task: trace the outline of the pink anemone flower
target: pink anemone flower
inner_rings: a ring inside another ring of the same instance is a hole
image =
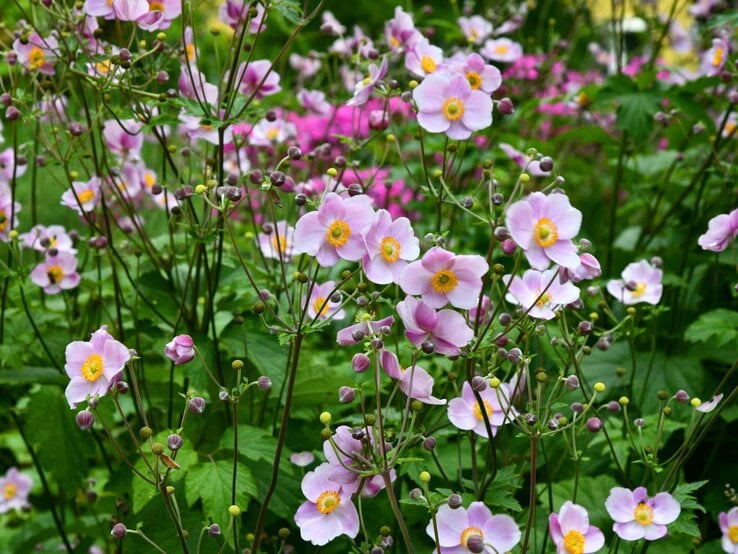
[[[561,507],[558,513],[552,513],[549,517],[549,531],[552,539],[557,549],[557,554],[570,554],[575,552],[583,554],[595,553],[605,545],[605,537],[601,530],[589,524],[589,517],[586,509],[567,500]]]
[[[381,353],[381,364],[388,376],[399,381],[400,390],[409,398],[414,399],[426,404],[433,405],[441,405],[446,404],[447,400],[437,398],[432,395],[432,390],[434,383],[432,376],[423,368],[417,364],[406,368],[402,368],[396,355],[384,349]]]
[[[623,540],[632,541],[643,539],[651,541],[664,537],[667,533],[667,525],[676,520],[680,513],[681,509],[679,502],[671,495],[665,492],[659,493],[654,498],[648,498],[646,487],[638,487],[632,491],[621,487],[613,487],[606,501],[605,506],[610,516],[614,520],[613,531]]]
[[[717,252],[724,251],[735,238],[738,234],[738,209],[735,209],[726,214],[721,214],[712,218],[708,223],[708,228],[706,232],[698,238],[698,244],[702,249]]]
[[[507,301],[522,307],[531,318],[549,320],[554,318],[557,310],[566,305],[576,301],[580,295],[579,289],[570,282],[561,283],[557,270],[552,268],[543,272],[532,270],[527,270],[522,277],[510,275],[504,275],[503,282],[508,286]]]
[[[40,263],[31,271],[30,276],[32,282],[42,288],[46,294],[53,295],[65,290],[76,288],[79,284],[81,278],[77,270],[77,259],[74,253],[70,252],[59,252],[54,256],[47,256],[44,262]]]
[[[523,49],[520,44],[507,38],[500,38],[498,39],[491,39],[486,41],[483,48],[480,51],[481,55],[493,61],[502,62],[514,62],[523,56]]]
[[[369,101],[372,92],[379,81],[387,75],[388,66],[387,57],[383,56],[380,66],[372,63],[368,68],[368,76],[355,84],[353,97],[345,103],[349,106],[363,106]]]
[[[294,235],[295,229],[282,219],[276,223],[271,233],[268,234],[264,233],[258,233],[258,242],[260,250],[265,257],[280,260],[289,261],[293,254],[294,246]]]
[[[121,343],[113,338],[107,331],[107,326],[103,326],[92,334],[90,341],[74,341],[67,345],[65,353],[66,357],[65,370],[71,380],[64,392],[71,408],[75,408],[78,403],[87,399],[105,395],[111,385],[119,380],[125,365],[131,358],[130,351]]]
[[[61,204],[76,211],[81,215],[93,211],[98,204],[101,198],[101,193],[100,191],[101,185],[99,177],[93,177],[87,182],[74,181],[70,189],[64,192],[61,199]]]
[[[476,44],[481,44],[486,38],[492,34],[493,30],[493,25],[486,19],[478,15],[474,15],[470,17],[459,17],[457,21],[464,35],[469,43]]]
[[[313,287],[309,297],[304,296],[302,303],[307,312],[309,318],[322,320],[330,318],[336,320],[342,320],[345,316],[345,312],[341,307],[341,301],[336,302],[331,298],[335,293],[335,281],[328,281],[320,285],[316,285]]]
[[[381,209],[377,212],[371,225],[364,233],[366,252],[362,264],[367,277],[370,281],[379,284],[399,283],[401,273],[409,261],[415,260],[419,254],[419,242],[408,219],[404,217],[400,217],[394,220],[387,210]]]
[[[22,510],[30,507],[28,500],[28,496],[31,488],[32,482],[31,478],[24,474],[19,472],[16,467],[10,467],[4,476],[0,478],[0,514],[4,514],[12,510]]]
[[[646,260],[642,260],[636,263],[631,263],[623,270],[620,280],[612,280],[607,283],[607,291],[626,306],[643,302],[654,305],[659,303],[663,290],[662,279],[663,273],[661,269],[654,267]]]
[[[488,94],[492,93],[500,87],[502,83],[502,77],[499,69],[491,65],[485,63],[482,57],[478,54],[472,53],[463,60],[451,63],[450,68],[452,72],[461,74],[466,78],[473,90],[480,90]]]
[[[451,356],[458,355],[461,347],[466,346],[474,336],[474,332],[466,323],[462,315],[450,309],[444,309],[437,312],[419,299],[409,296],[397,304],[397,309],[405,327],[405,335],[416,347],[428,342],[433,345],[434,351],[440,354]]]
[[[446,504],[441,505],[436,515],[439,546],[441,554],[461,554],[467,552],[480,552],[486,554],[500,553],[511,551],[520,540],[521,532],[513,518],[507,515],[495,515],[481,502],[477,501],[471,503],[467,509],[460,507],[454,510]],[[425,531],[431,538],[435,538],[434,522],[430,522]]]
[[[478,435],[488,439],[488,434],[484,419],[483,413],[469,382],[464,381],[461,396],[450,400],[448,406],[448,417],[450,422],[460,430],[472,430]],[[513,393],[512,386],[507,383],[501,383],[498,388],[487,387],[483,391],[479,392],[493,435],[495,435],[499,427],[510,422],[517,417],[518,413],[510,404]]]
[[[29,71],[37,71],[46,75],[54,75],[54,64],[57,58],[55,51],[58,47],[58,40],[53,36],[42,38],[38,33],[34,32],[29,35],[28,39],[24,44],[20,39],[16,39],[13,44],[13,50],[16,52],[18,61]]]
[[[482,287],[482,278],[487,272],[489,267],[486,261],[480,255],[458,255],[439,247],[433,247],[423,256],[422,260],[413,262],[407,266],[400,276],[400,285],[405,294],[422,295],[423,300],[430,308],[441,308],[449,302],[457,308],[468,309],[475,307]]]
[[[722,534],[721,541],[721,545],[724,551],[729,554],[738,554],[738,506],[734,506],[727,513],[722,511],[719,515],[719,523]]]
[[[422,38],[415,43],[407,53],[405,59],[405,66],[410,72],[419,77],[426,77],[438,71],[443,61],[443,53],[442,49],[429,43],[428,39]]]

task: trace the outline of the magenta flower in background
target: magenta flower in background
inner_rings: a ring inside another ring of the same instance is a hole
[[[14,467],[10,467],[4,476],[0,478],[0,514],[4,514],[12,510],[21,510],[30,508],[28,497],[32,484],[31,478],[26,475],[21,473]]]
[[[103,137],[107,146],[111,152],[123,159],[139,160],[144,137],[141,131],[143,123],[133,120],[124,120],[120,121],[113,119],[105,122],[103,129]]]
[[[450,68],[451,72],[463,75],[467,80],[473,90],[480,90],[488,94],[492,93],[500,87],[502,83],[502,77],[500,71],[495,67],[485,63],[482,57],[479,54],[473,53],[464,58],[450,63]]]
[[[514,520],[508,515],[495,515],[481,502],[476,501],[471,503],[467,509],[461,507],[453,509],[445,503],[440,506],[436,515],[436,519],[438,530],[438,537],[441,554],[462,554],[468,552],[481,552],[485,554],[501,553],[511,551],[520,540],[521,532]],[[425,531],[431,538],[435,539],[434,523],[430,522]],[[473,551],[469,546],[475,547]],[[482,549],[477,549],[478,544]]]
[[[480,90],[473,90],[466,77],[459,75],[447,75],[435,74],[429,76],[417,87],[413,91],[413,97],[417,104],[418,112],[417,116],[418,122],[424,129],[432,133],[439,133],[444,132],[450,138],[457,140],[463,140],[469,138],[473,132],[490,126],[492,122],[492,101],[489,95]]]
[[[491,39],[486,41],[483,48],[479,51],[481,55],[490,60],[500,62],[514,62],[523,56],[523,50],[520,44],[507,38],[499,38],[497,39]]]
[[[83,11],[88,15],[108,19],[115,19],[123,21],[134,21],[148,13],[150,8],[149,4],[147,0],[85,0],[83,7]]]
[[[100,189],[101,185],[99,177],[93,177],[87,182],[74,181],[70,189],[64,192],[61,198],[61,204],[76,211],[81,215],[87,212],[92,212],[99,203],[101,196]]]
[[[77,259],[75,253],[66,251],[68,252],[59,252],[54,256],[47,255],[45,261],[39,264],[31,271],[30,276],[32,282],[43,289],[46,294],[53,295],[65,290],[76,288],[79,284],[81,278],[77,270]]]
[[[405,57],[405,67],[414,75],[420,77],[425,77],[438,71],[444,60],[442,49],[429,43],[427,39],[423,37],[414,44],[408,51]]]
[[[630,305],[645,302],[654,305],[659,302],[663,291],[662,278],[663,274],[662,270],[652,266],[648,261],[642,260],[636,263],[629,264],[623,271],[619,280],[610,280],[607,284],[607,291],[625,305]]]
[[[332,266],[340,260],[357,261],[366,255],[366,247],[362,233],[371,223],[374,214],[369,197],[364,194],[344,199],[335,193],[328,193],[318,210],[304,214],[296,223],[295,238],[295,252],[314,256],[322,267]]]
[[[181,15],[181,0],[148,0],[149,7],[149,11],[145,14],[137,18],[136,23],[142,30],[151,31],[164,30],[170,27],[172,21]]]
[[[646,487],[639,487],[632,491],[626,488],[616,487],[611,490],[605,504],[606,508],[610,516],[614,521],[613,530],[622,540],[632,541],[643,539],[651,541],[664,537],[667,533],[667,525],[676,520],[682,508],[672,495],[664,492],[658,494],[652,498],[648,498]]]
[[[715,76],[720,74],[725,66],[730,50],[729,42],[727,36],[722,36],[713,39],[711,48],[703,54],[700,70],[701,74],[708,76]]]
[[[738,554],[738,506],[735,506],[727,512],[721,512],[718,519],[722,534],[721,541],[721,545],[724,551],[729,554]]]
[[[526,154],[516,149],[508,143],[500,143],[499,146],[508,157],[517,165],[522,168],[525,168],[526,173],[534,177],[545,177],[551,175],[551,171],[543,171],[540,167],[540,160],[533,160]]]
[[[708,228],[706,232],[698,238],[698,244],[702,249],[717,252],[724,251],[735,238],[738,234],[738,209],[735,209],[726,214],[721,214],[712,218],[708,223]]]
[[[71,237],[67,233],[63,226],[57,225],[46,226],[39,224],[33,227],[26,233],[21,234],[19,238],[23,241],[23,247],[30,248],[41,252],[45,252],[50,249],[54,249],[58,252],[67,252],[76,253]]]
[[[46,75],[54,75],[54,64],[56,61],[56,55],[55,50],[58,49],[58,40],[53,36],[49,36],[43,39],[37,32],[32,32],[24,44],[20,39],[16,39],[13,43],[13,49],[16,53],[18,62],[31,72],[37,71]]]
[[[422,35],[415,27],[412,15],[404,11],[399,5],[395,7],[394,17],[385,23],[384,32],[386,43],[390,50],[395,51],[403,51],[413,47],[415,43],[423,39]]]
[[[389,376],[399,381],[400,390],[410,398],[431,405],[441,405],[446,404],[447,400],[437,398],[432,395],[434,380],[426,370],[417,364],[406,368],[402,368],[396,356],[388,351],[383,351],[382,360],[382,367]]]
[[[510,205],[506,212],[506,222],[512,238],[519,247],[523,249],[532,268],[540,270],[546,270],[552,261],[565,268],[574,269],[580,265],[580,259],[572,239],[578,234],[581,225],[582,215],[580,211],[572,207],[567,196],[560,193],[545,194],[540,192],[533,192],[525,198]]]
[[[302,539],[318,546],[324,545],[340,535],[345,534],[352,538],[356,537],[359,531],[359,520],[357,511],[351,500],[351,493],[345,492],[339,484],[331,480],[330,476],[333,469],[330,464],[322,464],[313,471],[308,472],[302,480],[302,491],[307,500],[298,509],[295,515],[295,521],[299,528]]]
[[[259,247],[264,256],[269,258],[288,261],[290,260],[293,254],[294,246],[294,235],[295,229],[282,219],[276,223],[272,232],[268,234],[262,232],[258,233],[258,241]]]
[[[367,338],[380,335],[382,327],[391,327],[394,322],[394,316],[389,316],[377,321],[371,319],[372,315],[367,313],[361,316],[358,323],[349,326],[340,330],[337,334],[337,343],[342,346],[354,345],[364,341]],[[354,334],[359,331],[364,334],[360,340],[356,340]]]
[[[461,347],[466,346],[474,336],[473,330],[468,327],[462,315],[450,309],[443,309],[438,312],[419,299],[409,296],[402,301],[398,303],[396,308],[405,326],[405,335],[417,348],[426,342],[432,343],[436,353],[450,356],[459,355]]]
[[[246,96],[250,96],[255,94],[255,98],[261,98],[275,94],[281,91],[280,80],[280,75],[272,69],[272,62],[267,59],[262,59],[249,62],[243,62],[239,67],[237,71],[237,81],[240,82],[240,92]]]
[[[91,397],[104,396],[111,385],[118,381],[125,365],[131,358],[130,351],[121,343],[113,338],[107,331],[107,326],[103,326],[91,335],[90,341],[73,341],[67,345],[65,353],[66,357],[65,370],[71,380],[65,391],[66,398],[71,408],[75,408],[77,404]]]
[[[195,354],[194,342],[191,336],[186,334],[176,335],[165,347],[164,353],[168,358],[174,362],[174,365],[182,365],[190,361],[194,358]]]
[[[552,268],[543,272],[528,270],[524,273],[522,278],[516,275],[505,275],[502,280],[509,287],[506,296],[507,301],[522,307],[531,318],[549,320],[555,318],[555,311],[579,298],[580,292],[578,288],[569,282],[562,283],[558,277],[558,271]]]
[[[366,254],[363,258],[362,264],[367,278],[372,282],[379,284],[399,283],[400,276],[408,261],[416,260],[420,252],[418,240],[408,219],[404,217],[397,218],[393,221],[389,211],[380,208],[376,213],[370,226],[364,233]]]
[[[474,15],[470,17],[459,17],[457,21],[464,35],[469,43],[474,44],[481,44],[486,38],[492,34],[493,26],[488,20],[478,15]]]
[[[557,554],[570,554],[575,553],[588,554],[596,552],[605,545],[605,537],[601,530],[589,524],[589,517],[586,509],[567,500],[561,507],[558,513],[550,513],[549,518],[549,531],[552,539],[557,548]]]
[[[409,264],[402,273],[400,277],[400,285],[405,294],[421,295],[424,302],[432,308],[441,308],[450,302],[454,307],[468,309],[476,306],[482,286],[482,278],[490,268],[484,258],[478,255],[458,255],[439,247],[433,247],[423,256],[422,260]]]
[[[462,430],[472,430],[478,435],[488,438],[488,434],[484,421],[483,413],[468,381],[463,381],[461,396],[450,400],[448,406],[448,418],[453,425]],[[501,383],[497,389],[488,387],[479,393],[482,400],[493,435],[495,435],[499,427],[514,420],[519,414],[510,404],[513,392],[511,384]]]
[[[331,298],[335,292],[335,281],[328,281],[320,285],[316,285],[313,287],[309,297],[303,295],[302,304],[306,310],[309,318],[322,320],[331,317],[335,320],[342,320],[345,316],[345,311],[340,308],[342,301],[334,302]]]
[[[353,97],[345,103],[349,106],[363,106],[369,101],[372,92],[377,83],[387,75],[388,64],[386,56],[383,56],[381,63],[379,67],[375,64],[371,63],[368,68],[368,76],[355,84]]]

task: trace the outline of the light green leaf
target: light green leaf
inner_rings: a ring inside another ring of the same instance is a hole
[[[185,494],[188,505],[192,506],[198,499],[202,501],[204,515],[216,521],[224,521],[227,517],[227,508],[232,505],[232,481],[233,461],[219,460],[217,461],[208,461],[190,468],[185,478]],[[255,481],[248,467],[238,463],[236,482],[236,503],[242,510],[246,509],[249,497],[256,497],[258,493]]]

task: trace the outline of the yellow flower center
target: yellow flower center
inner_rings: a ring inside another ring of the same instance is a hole
[[[147,189],[151,189],[156,182],[155,179],[154,174],[149,172],[145,172],[143,180],[145,185]]]
[[[483,421],[484,417],[482,413],[481,409],[479,405],[479,402],[475,401],[473,405],[473,411],[475,416],[478,421]],[[493,407],[487,400],[483,400],[484,409],[488,419],[490,419],[494,411]]]
[[[318,498],[316,502],[317,509],[323,514],[329,514],[339,507],[341,502],[341,499],[337,491],[329,490],[322,493]]]
[[[729,527],[727,534],[730,540],[734,543],[738,543],[738,525],[733,525]]]
[[[398,47],[400,43],[399,44],[399,40],[395,37],[393,36],[391,36],[389,40],[391,48],[394,49]]]
[[[557,226],[548,218],[544,217],[544,218],[539,219],[534,228],[534,236],[535,240],[541,247],[546,248],[551,246],[558,241],[558,233]]]
[[[60,282],[64,275],[62,268],[58,265],[54,265],[47,269],[47,275],[49,280],[52,284],[56,284]]]
[[[482,82],[481,76],[475,72],[471,71],[466,74],[466,77],[472,89],[475,90],[480,89]]]
[[[278,138],[279,134],[279,129],[275,127],[274,127],[267,130],[266,133],[267,138],[271,141],[275,141]]]
[[[33,47],[29,54],[29,64],[31,69],[39,69],[44,65],[45,61],[46,54],[41,48],[37,47]]]
[[[0,210],[0,232],[4,232],[6,230],[7,222],[7,217],[4,210]]]
[[[432,278],[431,283],[432,288],[437,292],[446,294],[454,290],[458,283],[458,280],[456,276],[452,271],[446,270],[442,270],[437,272],[436,272]]]
[[[17,490],[15,483],[6,483],[3,488],[3,496],[6,501],[10,500],[16,496]]]
[[[506,44],[498,44],[495,48],[495,53],[498,54],[503,55],[508,53],[510,49],[510,47]]]
[[[318,296],[313,302],[312,307],[317,317],[325,317],[329,309],[328,303],[326,298]]]
[[[635,290],[632,291],[632,296],[633,298],[637,298],[641,296],[645,293],[647,286],[645,282],[637,282]]]
[[[78,197],[80,203],[85,203],[91,201],[94,197],[94,193],[92,190],[88,189],[77,193],[77,197]]]
[[[715,67],[719,67],[721,64],[723,60],[724,56],[724,52],[723,48],[719,47],[716,47],[713,56],[712,61],[712,65]]]
[[[103,373],[103,363],[102,356],[98,354],[92,354],[84,362],[80,370],[83,377],[90,382],[96,382]]]
[[[436,71],[437,65],[435,61],[429,56],[422,56],[420,62],[421,68],[427,73],[432,73]]]
[[[585,541],[583,534],[576,530],[569,530],[564,537],[564,549],[569,554],[583,554],[584,551]]]
[[[185,52],[186,58],[189,62],[195,58],[195,48],[193,44],[192,43],[188,43],[185,47]]]
[[[52,248],[56,247],[58,242],[57,239],[58,238],[54,235],[48,237],[49,243],[49,247]]]
[[[581,107],[582,107],[586,106],[590,104],[590,99],[586,93],[584,92],[580,92],[576,99],[577,104]]]
[[[729,135],[733,134],[734,131],[738,125],[735,122],[731,121],[727,121],[724,127],[724,133],[725,135]]]
[[[164,10],[164,6],[162,2],[155,1],[151,2],[150,1],[149,10],[150,11],[156,11],[163,12]]]
[[[106,75],[110,72],[111,64],[110,60],[103,60],[105,61],[97,62],[95,65],[96,71],[102,75]]]
[[[538,307],[542,307],[548,304],[552,299],[551,295],[545,291],[542,295],[539,291],[538,298],[536,304]]]
[[[380,254],[384,260],[390,263],[394,263],[399,259],[401,251],[401,247],[398,241],[394,237],[388,236],[383,239],[380,246]]]
[[[275,232],[272,237],[271,242],[273,249],[278,252],[285,253],[288,246],[287,242],[286,237],[280,236]]]
[[[468,527],[461,533],[460,540],[462,546],[466,547],[467,543],[472,537],[477,536],[484,538],[483,532],[477,527]]]
[[[449,97],[443,104],[441,109],[446,118],[453,121],[460,119],[464,113],[464,103],[461,99],[454,97]]]
[[[351,231],[349,225],[343,220],[335,220],[329,227],[326,236],[327,243],[336,248],[343,246],[348,240],[351,235]]]
[[[650,525],[653,521],[654,516],[652,507],[642,502],[637,505],[634,511],[634,517],[636,522],[641,525],[644,526]]]
[[[208,123],[201,123],[200,126],[203,129],[207,131],[211,131],[213,129],[213,125]]]

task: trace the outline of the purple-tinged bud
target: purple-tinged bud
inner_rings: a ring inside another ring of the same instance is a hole
[[[9,65],[15,65],[17,62],[17,54],[14,50],[9,50],[6,56],[6,60]]]
[[[595,286],[588,286],[585,290],[586,294],[590,297],[594,297],[598,295],[599,293],[599,287]]]
[[[250,180],[252,184],[260,184],[263,180],[263,175],[261,171],[257,169],[255,169],[250,172],[249,176],[249,180]]]
[[[590,432],[595,433],[601,430],[603,426],[602,422],[599,418],[595,417],[590,417],[586,423],[587,428]]]
[[[8,107],[12,105],[12,97],[8,92],[0,94],[0,104],[5,105],[3,106]]]
[[[118,381],[116,384],[116,389],[118,393],[119,394],[124,395],[128,393],[129,391],[129,386],[127,382],[125,381]]]
[[[336,291],[331,295],[330,300],[331,302],[336,303],[341,302],[342,298],[341,292],[340,291]]]
[[[642,428],[645,427],[646,423],[646,421],[642,418],[636,418],[633,423],[638,427]]]
[[[514,104],[510,98],[504,96],[499,102],[497,106],[499,112],[504,115],[511,115],[514,111]]]
[[[387,550],[391,549],[394,543],[392,536],[384,536],[380,542],[380,547],[381,547],[386,550]]]
[[[692,130],[693,134],[698,135],[704,132],[705,130],[705,126],[701,123],[695,123],[692,128]]]
[[[220,401],[225,402],[229,401],[231,397],[229,393],[225,390],[220,390],[218,396]]]
[[[204,411],[206,403],[203,397],[196,396],[192,398],[188,404],[188,409],[190,413],[197,414],[202,414]]]
[[[339,402],[343,404],[347,404],[353,402],[355,395],[354,389],[350,387],[346,386],[340,386],[338,393],[339,398]]]
[[[182,334],[174,337],[165,347],[164,354],[177,365],[182,365],[192,360],[195,356],[194,343],[192,337],[186,334]]]
[[[429,340],[428,340],[421,342],[421,350],[426,354],[432,354],[435,350],[435,346],[433,342]]]
[[[353,331],[351,337],[352,335],[352,340],[355,342],[359,342],[363,340],[365,336],[365,334],[363,330],[358,329],[354,331]]]
[[[565,385],[566,383],[566,388],[571,391],[575,390],[580,387],[579,386],[579,380],[577,376],[575,375],[571,375],[566,378]]]
[[[79,412],[76,416],[76,423],[80,430],[86,431],[91,428],[95,422],[95,418],[93,413],[87,410]]]
[[[470,209],[474,206],[474,201],[472,197],[466,196],[462,201],[463,208]]]
[[[416,500],[420,499],[422,496],[422,492],[420,488],[415,488],[410,491],[409,496],[411,499]]]
[[[281,186],[285,183],[286,179],[286,174],[281,171],[274,171],[269,174],[269,179],[272,184],[277,187]]]
[[[516,364],[520,363],[522,355],[522,351],[518,348],[512,348],[508,353],[507,357],[508,361],[514,364]]]
[[[661,257],[657,256],[653,256],[650,261],[651,263],[654,267],[658,268],[662,267],[663,263],[663,259]]]
[[[126,536],[127,532],[125,525],[121,523],[116,523],[113,527],[111,531],[111,535],[115,538],[121,540]]]
[[[48,249],[47,254],[51,257],[56,257],[58,254],[58,249],[53,247]]]
[[[404,102],[409,103],[412,101],[412,92],[410,91],[403,91],[401,94],[401,98]]]
[[[509,341],[509,337],[505,334],[500,334],[494,338],[494,344],[498,346],[499,347],[503,347],[507,345]]]
[[[512,321],[512,315],[506,312],[502,312],[498,317],[498,321],[501,325],[506,326]]]
[[[590,321],[584,320],[586,321],[581,321],[578,326],[579,331],[583,335],[590,335],[593,329],[593,325],[591,321]]]
[[[507,239],[502,242],[501,247],[502,252],[507,255],[511,256],[515,253],[516,247],[516,243],[511,239]]]
[[[157,73],[156,79],[159,84],[166,84],[169,80],[169,74],[165,71],[162,70]]]
[[[549,172],[553,170],[554,166],[554,162],[552,158],[548,156],[544,156],[539,162],[539,166],[542,171],[544,171]]]
[[[213,538],[217,538],[221,535],[221,531],[220,526],[216,523],[212,523],[208,528],[208,535]]]
[[[508,354],[508,352],[505,348],[499,347],[501,348],[498,348],[496,353],[499,358],[506,358]]]
[[[268,376],[262,375],[257,380],[257,387],[263,391],[268,391],[272,386],[272,382],[270,378]]]
[[[447,500],[447,503],[450,508],[455,510],[456,509],[462,506],[463,502],[461,496],[455,493],[449,496]]]
[[[728,101],[732,104],[738,104],[738,90],[730,90],[727,95]]]
[[[182,447],[183,443],[183,438],[178,434],[170,434],[167,439],[167,445],[170,450],[175,451]]]
[[[363,190],[362,186],[358,183],[351,183],[348,188],[348,192],[349,196],[353,197],[356,196],[363,194]]]
[[[585,238],[581,238],[579,242],[579,249],[582,251],[586,252],[590,250],[592,246],[592,242]]]
[[[480,554],[485,552],[485,545],[484,540],[481,536],[477,535],[472,535],[468,540],[466,544],[466,549],[473,554]]]
[[[608,341],[606,337],[603,337],[597,341],[596,346],[599,350],[603,351],[607,351],[608,350],[610,346],[610,342]]]
[[[689,394],[685,391],[681,389],[676,392],[676,393],[674,397],[680,404],[686,404],[689,400]]]
[[[612,413],[619,413],[621,408],[619,403],[617,401],[613,400],[607,404],[607,410]]]
[[[547,424],[547,425],[550,430],[554,430],[558,429],[559,425],[559,423],[558,419],[554,418],[550,420],[549,420]]]
[[[388,325],[384,325],[379,328],[379,333],[384,336],[389,335],[391,332],[391,327]]]
[[[73,122],[69,124],[68,128],[70,135],[77,137],[82,135],[84,130],[83,126],[78,122]]]
[[[383,347],[384,349],[384,343],[381,339],[377,338],[373,338],[370,343],[372,348],[377,351],[382,349]]]
[[[121,48],[118,54],[121,60],[125,62],[129,62],[132,58],[131,52],[126,48]]]
[[[353,356],[351,364],[353,369],[356,373],[361,373],[365,371],[370,367],[371,363],[369,356],[363,353],[358,353]]]
[[[578,413],[582,413],[584,410],[583,404],[579,402],[575,402],[570,405],[570,408],[573,412]]]
[[[507,228],[503,226],[499,226],[494,229],[494,235],[497,240],[501,242],[510,238],[509,232]]]
[[[296,161],[301,159],[302,157],[302,153],[301,149],[295,146],[290,146],[287,151],[287,155],[291,160]]]
[[[536,423],[537,421],[537,416],[533,413],[526,413],[523,417],[524,419],[528,425],[532,425]]]
[[[307,197],[306,195],[302,193],[298,193],[295,197],[295,204],[299,207],[304,206],[307,202]]]
[[[364,439],[366,434],[365,433],[364,429],[360,427],[354,427],[351,432],[352,438],[353,438],[358,441],[360,441]]]
[[[437,442],[435,438],[433,437],[427,437],[423,442],[423,446],[427,451],[431,451],[435,450]]]
[[[484,391],[487,387],[487,381],[480,376],[473,376],[471,383],[472,389],[478,392]]]
[[[158,183],[155,183],[151,186],[150,191],[152,195],[156,196],[160,195],[163,191],[163,187]]]
[[[14,121],[18,119],[20,116],[20,112],[15,106],[11,106],[6,109],[5,114],[6,119],[10,121]]]
[[[584,305],[581,299],[577,298],[576,300],[568,304],[567,307],[574,310],[581,310],[584,306]]]

